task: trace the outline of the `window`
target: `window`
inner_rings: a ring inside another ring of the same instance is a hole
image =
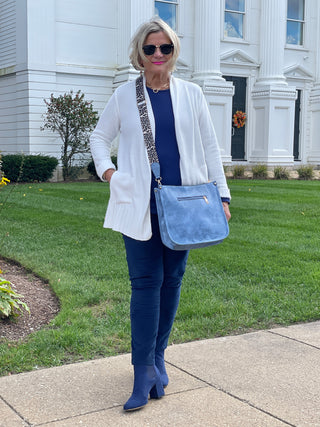
[[[177,10],[178,0],[158,0],[160,1],[155,1],[155,14],[165,21],[173,30],[177,30]]]
[[[244,39],[244,28],[245,6],[245,0],[225,0],[225,6],[224,29],[224,36],[226,37],[239,38]]]
[[[288,44],[299,45],[303,45],[304,16],[304,0],[288,0],[287,5],[287,40],[286,40]]]

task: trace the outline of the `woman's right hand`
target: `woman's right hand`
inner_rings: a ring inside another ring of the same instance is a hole
[[[110,183],[112,176],[115,171],[115,169],[111,168],[107,170],[103,173],[103,179],[109,182]]]
[[[226,218],[229,223],[230,217],[231,219],[231,214],[229,208],[229,203],[225,202],[222,202],[223,207]]]

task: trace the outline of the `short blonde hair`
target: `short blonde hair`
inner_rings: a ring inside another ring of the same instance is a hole
[[[145,60],[147,59],[142,49],[147,38],[149,34],[153,33],[162,32],[167,35],[174,47],[173,52],[172,58],[170,60],[170,71],[174,70],[180,51],[180,41],[177,35],[173,29],[166,23],[161,19],[159,17],[155,17],[141,25],[136,32],[133,37],[130,44],[130,59],[131,63],[135,69],[141,71],[144,69],[141,63],[142,59]]]

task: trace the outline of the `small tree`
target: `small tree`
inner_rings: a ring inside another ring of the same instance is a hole
[[[52,93],[49,100],[43,100],[47,106],[47,111],[44,116],[44,124],[41,130],[48,129],[54,132],[58,132],[63,142],[61,157],[63,172],[63,179],[66,180],[70,174],[73,161],[76,155],[82,155],[89,151],[89,134],[94,128],[98,120],[98,113],[93,110],[92,102],[84,101],[84,94],[79,90],[74,96],[73,91],[56,97]]]

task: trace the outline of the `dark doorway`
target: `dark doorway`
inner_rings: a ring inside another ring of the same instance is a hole
[[[235,88],[235,92],[233,97],[232,116],[237,111],[246,112],[246,93],[247,79],[243,77],[225,76],[223,77],[228,81],[232,81]],[[239,128],[232,126],[232,131],[231,152],[232,160],[245,160],[245,130],[246,126]]]
[[[295,111],[294,132],[294,138],[293,153],[294,159],[295,161],[300,160],[300,121],[301,101],[301,90],[297,90],[297,98],[295,102]]]

